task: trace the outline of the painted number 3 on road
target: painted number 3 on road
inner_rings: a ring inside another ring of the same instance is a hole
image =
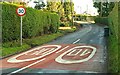
[[[92,46],[88,46],[82,45],[84,46],[75,46],[71,48],[67,49],[61,54],[58,56],[56,57],[58,58],[54,58],[56,62],[63,64],[68,64],[79,63],[84,62],[89,60],[94,56],[96,52],[96,48]],[[17,63],[22,62],[31,61],[40,59],[45,58],[45,57],[54,53],[57,51],[60,51],[61,48],[61,50],[65,48],[62,47],[62,45],[46,45],[44,46],[40,46],[32,49],[28,51],[21,54],[19,54],[7,60],[7,62],[13,63]],[[70,48],[71,44],[70,46],[68,45],[64,46],[67,47],[69,46]]]
[[[17,15],[20,16],[24,16],[26,12],[26,9],[23,7],[21,6],[17,8],[16,11]]]

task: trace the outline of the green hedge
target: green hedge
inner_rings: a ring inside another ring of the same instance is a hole
[[[108,18],[106,17],[95,17],[94,21],[95,19],[95,23],[100,23],[101,24],[108,25]]]
[[[120,34],[117,33],[119,33],[118,28],[118,21],[120,24],[120,21],[117,20],[120,20],[120,17],[117,16],[120,15],[120,12],[118,12],[118,3],[116,3],[115,6],[109,16],[108,15],[109,27],[112,34],[109,36],[108,52],[109,58],[108,56],[109,61],[108,59],[109,64],[108,62],[108,68],[109,72],[115,73],[119,71],[120,71],[119,61],[120,61],[118,58],[118,54],[119,56],[118,51],[119,50],[118,47],[119,47],[118,42],[118,35],[120,35]]]
[[[59,16],[57,14],[48,12],[45,12],[38,10],[30,8],[26,8],[26,14],[27,15],[23,16],[23,38],[30,38],[42,35],[44,34],[53,33],[57,32],[59,25]],[[16,8],[19,6],[15,5],[6,3],[1,3],[2,5],[2,34],[3,42],[6,42],[15,40],[19,40],[20,34],[20,17],[16,15]]]

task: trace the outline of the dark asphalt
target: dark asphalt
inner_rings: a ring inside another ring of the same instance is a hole
[[[84,69],[86,70],[82,69],[84,70],[81,69],[81,71],[75,71],[76,74],[77,72],[80,73],[107,73],[107,52],[106,47],[107,49],[106,45],[106,41],[104,35],[104,28],[103,26],[99,26],[94,24],[87,24],[82,27],[84,28],[78,31],[67,35],[57,39],[58,40],[55,40],[47,44],[74,44],[72,43],[76,44],[80,44],[93,45],[98,47],[97,53],[96,56],[91,64],[89,64],[89,62],[85,65],[88,65],[88,67],[93,67],[90,69]],[[60,71],[63,72],[65,71]],[[48,72],[47,70],[46,72]]]
[[[57,70],[41,69],[27,69],[23,71],[19,72],[21,73],[106,73],[107,71],[107,55],[106,44],[105,40],[106,41],[104,37],[104,28],[103,26],[99,26],[94,24],[87,24],[83,26],[83,28],[78,31],[77,31],[73,33],[68,34],[57,39],[52,41],[53,42],[46,43],[49,44],[80,44],[93,45],[97,47],[98,47],[97,54],[96,52],[96,57],[91,61],[93,62],[87,62],[85,63],[88,68],[84,68],[79,71],[63,70]],[[16,69],[7,69],[6,71],[6,69],[2,71],[5,73],[7,73],[5,72],[10,73],[11,71],[18,70]],[[80,74],[83,75],[84,75],[84,74]],[[31,74],[33,75],[35,74]],[[86,74],[87,75],[89,74]]]

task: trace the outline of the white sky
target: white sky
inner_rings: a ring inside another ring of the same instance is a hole
[[[86,10],[87,12],[88,13],[92,15],[98,15],[97,10],[97,9],[93,7],[93,1],[91,0],[72,0],[74,3],[74,10],[75,10],[77,14],[81,14],[85,12]],[[27,5],[34,8],[35,4],[33,2],[36,0],[33,0]],[[46,0],[42,0],[45,2],[46,2]],[[57,1],[58,0],[56,0],[56,1]]]
[[[88,11],[86,12],[93,15],[96,14],[94,15],[98,15],[97,10],[97,9],[93,7],[93,1],[91,0],[73,0],[75,6],[74,7],[75,10],[77,14],[84,13],[82,12]]]

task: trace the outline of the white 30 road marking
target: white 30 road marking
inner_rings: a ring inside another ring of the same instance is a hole
[[[86,52],[89,50],[87,49],[79,56],[83,56],[90,53],[91,52]]]
[[[67,56],[75,56],[78,54],[83,50],[81,49],[77,53],[74,53],[76,51],[76,49],[70,52],[69,54],[67,54]],[[74,54],[73,53],[74,53]]]
[[[55,53],[58,53],[68,48],[70,46],[67,46],[57,52]]]
[[[30,67],[41,62],[45,60],[47,58],[44,58],[31,64],[29,64],[29,65],[19,69],[8,74],[6,75],[10,75],[14,73],[17,73]]]
[[[36,60],[44,57],[51,54],[56,51],[60,49],[61,47],[61,45],[47,45],[45,46],[37,47],[33,49],[28,51],[15,56],[16,57],[13,57],[7,60],[7,62],[14,63],[24,62],[29,61]],[[40,56],[32,58],[20,60],[16,59],[19,57],[27,54],[31,52],[36,50],[40,50],[41,48],[48,47],[54,47],[52,46],[57,47],[57,49],[56,47],[53,51],[53,49],[49,51],[51,52],[47,52],[46,54],[46,52]]]
[[[56,58],[55,61],[62,64],[68,64],[79,63],[87,61],[92,58],[95,54],[96,52],[96,48],[91,46],[79,46],[75,47],[65,52]],[[83,47],[88,48],[92,48],[94,50],[92,52],[87,58],[79,60],[69,60],[63,59],[63,56],[75,49],[78,48],[85,48]]]
[[[79,39],[74,42],[72,43],[75,44],[81,40]]]

